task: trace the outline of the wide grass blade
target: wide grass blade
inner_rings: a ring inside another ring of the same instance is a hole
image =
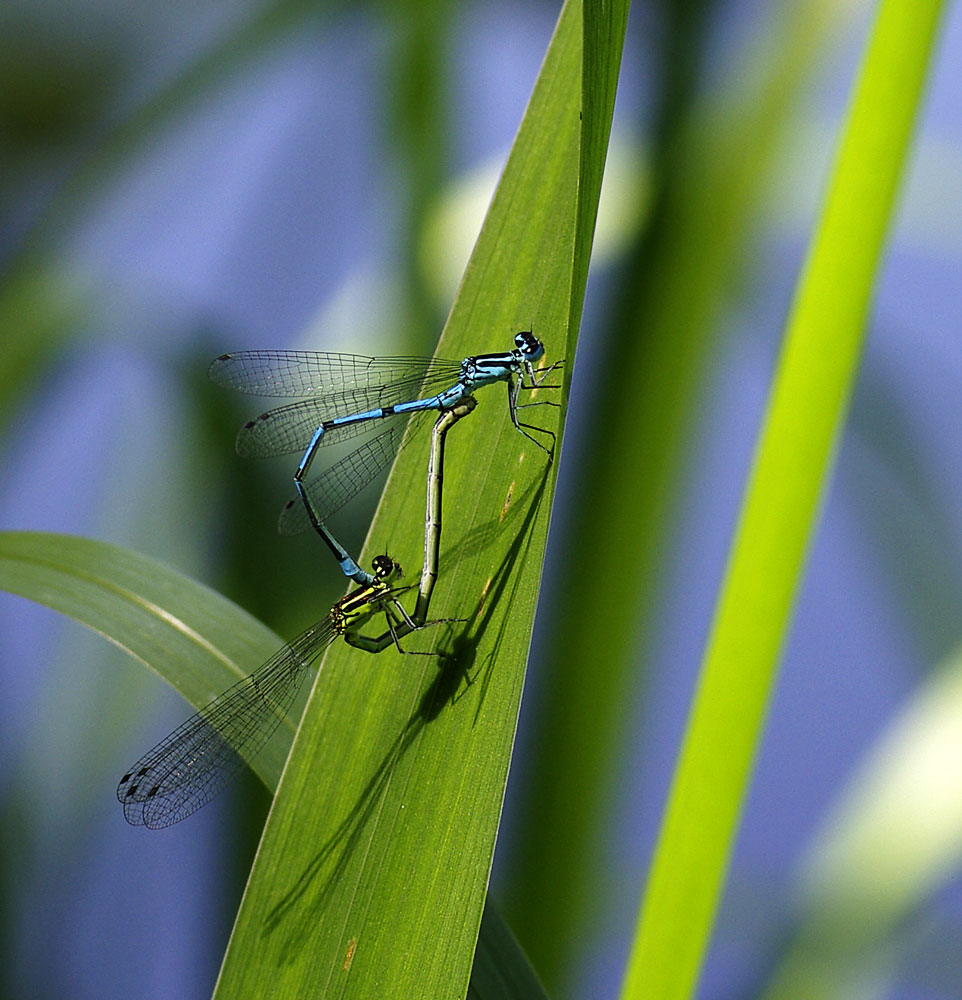
[[[458,997],[467,990],[506,780],[541,572],[554,474],[545,454],[511,428],[501,387],[480,390],[478,411],[451,434],[447,446],[441,572],[432,612],[469,619],[427,630],[409,640],[412,649],[439,650],[440,657],[402,657],[391,649],[375,659],[344,648],[331,648],[315,688],[274,803],[219,980],[216,996]],[[608,49],[604,61],[618,63],[624,22],[606,15],[585,34],[581,3],[569,2],[564,8],[521,127],[440,343],[439,354],[450,357],[506,348],[518,329],[531,329],[546,342],[550,361],[573,355],[610,118],[613,86],[600,97],[582,93],[583,38]],[[407,566],[419,567],[427,441],[408,445],[396,463],[370,533],[366,557],[387,550]],[[531,422],[560,431],[557,408],[544,406],[525,411]],[[538,392],[536,400],[564,401],[561,390]]]
[[[715,619],[630,958],[622,996],[677,1000],[692,995],[710,933],[763,719],[816,515],[857,367],[871,293],[924,84],[942,4],[937,1],[886,0],[881,5],[855,91],[827,197],[797,293]]]

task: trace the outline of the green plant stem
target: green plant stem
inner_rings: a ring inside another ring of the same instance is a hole
[[[873,284],[890,221],[943,5],[941,1],[884,0],[878,13],[850,109],[828,194],[797,292],[773,389],[670,797],[623,986],[622,1000],[644,997],[677,1000],[691,996],[710,935],[736,827],[803,564],[857,368]]]

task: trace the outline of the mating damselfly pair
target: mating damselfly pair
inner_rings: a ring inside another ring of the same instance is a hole
[[[235,442],[240,455],[261,456],[303,453],[293,478],[299,496],[284,506],[278,527],[291,534],[313,526],[357,588],[335,604],[327,616],[281,648],[274,656],[192,716],[129,769],[118,784],[117,795],[129,823],[160,829],[182,820],[213,798],[262,749],[287,713],[312,662],[339,636],[355,647],[377,654],[393,645],[403,653],[399,639],[426,626],[456,619],[427,620],[430,600],[438,573],[444,442],[450,428],[475,408],[474,390],[501,380],[507,384],[509,416],[515,428],[552,458],[555,433],[520,421],[519,410],[532,405],[559,405],[550,401],[519,402],[522,391],[550,387],[545,380],[562,362],[537,370],[533,367],[544,355],[544,345],[529,331],[521,331],[511,351],[468,357],[459,362],[420,358],[374,358],[355,355],[276,351],[248,351],[222,355],[211,364],[212,381],[254,394],[307,398],[267,412],[243,426]],[[402,569],[387,553],[374,558],[372,574],[362,570],[329,530],[325,522],[388,466],[414,423],[430,411],[440,411],[432,433],[428,467],[423,566],[414,610],[409,615],[398,598],[407,589],[395,587]],[[319,447],[364,435],[366,440],[322,474],[306,479]],[[359,630],[377,614],[384,614],[388,630],[377,636],[364,636]],[[531,435],[532,430],[551,440],[550,448]]]
[[[372,582],[372,576],[361,569],[329,531],[325,523],[391,463],[401,445],[409,423],[432,411],[446,411],[480,387],[502,381],[507,385],[509,414],[515,428],[551,456],[552,451],[528,432],[539,432],[554,441],[553,432],[521,422],[517,411],[531,405],[558,405],[552,402],[519,403],[521,391],[548,387],[544,381],[557,364],[536,373],[533,365],[544,356],[544,345],[528,330],[515,335],[515,347],[511,351],[469,357],[459,361],[430,358],[378,358],[348,354],[246,351],[222,355],[213,362],[208,373],[213,382],[256,395],[308,397],[266,412],[245,424],[237,435],[236,448],[241,456],[264,457],[303,452],[293,479],[299,498],[286,503],[278,524],[282,533],[296,533],[312,525],[334,554],[346,575],[361,584]],[[319,448],[374,432],[378,433],[319,476],[306,479]]]

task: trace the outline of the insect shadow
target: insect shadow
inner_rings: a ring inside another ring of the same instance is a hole
[[[519,585],[518,574],[511,572],[527,554],[532,542],[532,529],[543,500],[547,481],[545,476],[539,486],[515,502],[519,508],[528,499],[527,509],[515,537],[462,631],[450,637],[438,653],[438,670],[422,694],[400,733],[396,736],[358,795],[354,805],[297,878],[266,916],[261,936],[269,937],[290,921],[280,952],[280,964],[288,964],[299,954],[322,918],[325,904],[348,860],[359,845],[368,822],[378,810],[395,767],[427,725],[435,721],[445,709],[455,707],[482,672],[485,676],[472,723],[476,724],[494,671],[490,669],[496,660],[505,636],[506,621],[502,620],[494,642],[481,668],[477,668],[477,652],[480,639],[489,627],[498,604]]]

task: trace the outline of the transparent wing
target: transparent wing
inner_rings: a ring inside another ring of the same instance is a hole
[[[311,663],[338,633],[330,616],[306,630],[243,680],[237,682],[182,724],[132,766],[118,784],[117,795],[128,823],[160,829],[182,821],[222,791],[239,770],[261,750],[286,714]]]
[[[424,412],[414,414],[410,421],[396,419],[388,422],[388,427],[320,474],[306,482],[305,489],[319,520],[324,522],[356,496],[390,465],[401,446],[409,423],[412,435]],[[285,535],[298,534],[312,527],[304,505],[299,496],[289,500],[282,510],[278,522],[278,531]]]
[[[432,396],[456,383],[457,373],[444,372],[440,375],[418,373],[417,376],[383,385],[352,389],[310,398],[265,412],[242,427],[236,438],[236,451],[244,457],[264,457],[301,452],[306,448],[318,427],[327,421]],[[365,421],[330,429],[324,436],[321,443],[326,445],[349,439],[371,431],[371,421]],[[378,419],[393,419],[389,416]]]
[[[208,376],[214,383],[252,394],[271,396],[326,395],[351,390],[377,389],[390,383],[403,382],[419,384],[429,377],[456,378],[460,368],[460,362],[432,358],[414,357],[377,358],[350,354],[285,351],[240,351],[219,356],[210,366]]]

